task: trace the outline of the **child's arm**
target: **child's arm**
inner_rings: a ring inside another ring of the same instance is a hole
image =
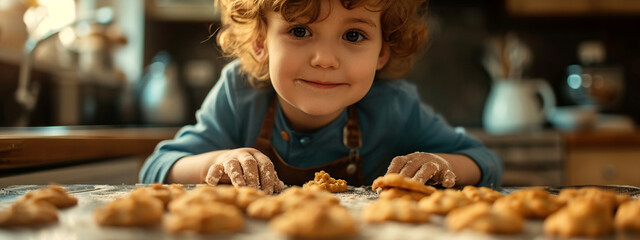
[[[457,154],[435,154],[420,152],[410,154],[396,157],[392,161],[388,169],[387,173],[399,173],[405,176],[421,182],[426,182],[430,184],[441,184],[445,187],[452,187],[455,185],[476,185],[480,180],[481,173],[480,169],[474,161],[465,155]]]
[[[285,185],[279,179],[269,158],[258,150],[251,148],[238,148],[236,149],[213,151],[201,154],[184,157],[177,161],[172,167],[167,176],[166,183],[206,183],[211,185],[215,185],[219,183],[231,183],[235,186],[247,186],[261,189],[269,194],[282,191]]]

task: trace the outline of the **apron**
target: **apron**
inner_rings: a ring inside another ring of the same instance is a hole
[[[362,160],[359,154],[359,148],[362,146],[361,135],[356,108],[353,104],[348,109],[348,120],[343,129],[343,143],[350,153],[346,156],[320,166],[309,168],[301,168],[290,165],[283,160],[272,145],[270,140],[274,125],[276,113],[276,100],[274,99],[269,106],[264,118],[259,136],[254,143],[253,148],[259,150],[270,158],[278,175],[279,179],[288,185],[301,185],[315,178],[315,173],[323,170],[336,179],[344,179],[349,185],[356,186],[360,186],[364,184],[364,179],[362,171]]]

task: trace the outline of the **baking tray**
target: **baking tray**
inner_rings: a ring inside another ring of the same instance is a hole
[[[44,239],[52,240],[59,239],[124,239],[229,239],[270,240],[284,240],[288,238],[277,233],[270,229],[267,221],[257,220],[246,217],[246,224],[244,230],[238,233],[230,235],[172,235],[163,231],[160,225],[149,228],[131,228],[103,227],[96,224],[93,217],[94,209],[117,198],[126,196],[132,189],[148,185],[60,185],[79,199],[78,205],[68,209],[60,210],[58,223],[37,228],[16,228],[0,229],[0,239],[20,240],[25,239],[33,240]],[[349,187],[347,192],[335,194],[343,206],[347,208],[358,222],[359,235],[353,239],[401,239],[405,240],[420,239],[511,239],[515,240],[530,239],[542,240],[555,238],[546,237],[542,232],[542,220],[526,220],[522,234],[510,236],[483,234],[470,231],[464,231],[456,233],[448,231],[444,223],[444,217],[436,215],[430,216],[430,223],[412,224],[391,222],[380,224],[371,224],[360,221],[362,209],[379,197],[368,187]],[[0,189],[0,210],[8,207],[14,201],[28,191],[38,189],[46,185],[21,185]],[[640,239],[640,234],[616,233],[601,239],[611,240],[634,239]],[[508,193],[522,188],[503,188],[503,193]],[[195,185],[186,185],[185,189],[192,189]]]

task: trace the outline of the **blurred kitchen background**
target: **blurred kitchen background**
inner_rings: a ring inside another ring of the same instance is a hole
[[[429,5],[429,46],[407,78],[418,86],[422,98],[454,126],[458,126],[482,140],[505,160],[505,185],[629,184],[640,185],[640,178],[635,173],[640,166],[640,136],[634,128],[640,121],[640,36],[637,31],[640,20],[640,0],[430,0]],[[220,22],[211,0],[0,0],[0,129],[27,129],[31,127],[63,126],[107,128],[176,127],[195,122],[194,113],[218,77],[221,69],[229,60],[221,56],[212,37]]]

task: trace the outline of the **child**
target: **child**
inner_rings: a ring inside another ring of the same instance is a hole
[[[457,185],[499,186],[502,175],[502,164],[499,158],[475,139],[454,130],[429,108],[422,105],[414,85],[397,78],[406,74],[411,67],[416,53],[426,39],[426,25],[423,15],[424,0],[312,0],[304,1],[282,0],[219,0],[223,24],[216,37],[223,51],[238,59],[225,67],[220,78],[198,111],[196,124],[183,127],[174,139],[161,142],[153,154],[145,163],[140,174],[140,182],[231,184],[259,188],[269,193],[282,191],[283,184],[298,185],[313,179],[315,171],[325,170],[333,177],[347,180],[349,185],[371,184],[374,179],[386,173],[399,173],[422,182],[450,187]]]

